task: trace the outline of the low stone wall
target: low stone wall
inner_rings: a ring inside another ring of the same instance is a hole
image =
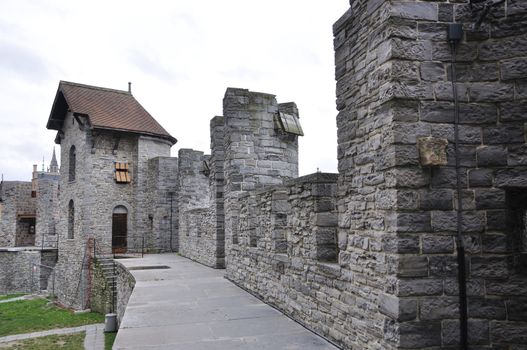
[[[39,290],[40,286],[40,267],[38,266],[41,262],[41,252],[36,250],[21,250],[14,248],[12,249],[4,249],[0,250],[0,294],[16,293],[17,292],[30,293]],[[33,271],[33,264],[37,265]]]
[[[136,281],[132,274],[128,271],[124,265],[117,261],[115,261],[116,266],[115,267],[117,279],[117,302],[116,313],[119,326],[124,315],[127,304],[131,294],[135,286]]]
[[[102,314],[106,314],[112,312],[112,295],[110,287],[107,282],[106,278],[101,265],[97,262],[95,262],[93,268],[93,277],[92,281],[91,290],[90,309],[93,311],[98,312]]]
[[[349,291],[352,272],[349,264],[351,257],[342,253],[338,265],[337,228],[337,218],[335,198],[337,175],[317,173],[286,182],[285,186],[277,187],[270,190],[243,195],[240,199],[241,204],[238,231],[233,233],[239,235],[232,240],[239,243],[231,245],[227,267],[227,278],[256,295],[319,334],[341,345],[350,343],[344,339],[352,334],[352,326],[349,319],[352,306],[359,302]]]

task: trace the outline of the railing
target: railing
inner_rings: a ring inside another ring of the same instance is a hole
[[[36,272],[37,268],[37,267],[44,268],[51,270],[52,280],[52,287],[51,296],[54,297],[55,295],[54,291],[55,289],[55,271],[54,267],[49,266],[41,264],[37,264],[33,263],[32,265],[31,274],[31,290],[33,290],[34,282],[34,273]],[[40,272],[38,277],[40,283],[41,274]],[[39,290],[41,290],[41,287],[39,283]],[[48,279],[49,281],[49,276]]]
[[[47,236],[49,237],[50,235],[42,235],[41,244],[41,249],[48,248],[58,249],[59,237],[59,235],[55,233],[56,239],[50,240],[45,238]]]
[[[123,236],[123,238],[126,237],[128,241],[132,240],[136,241],[137,239],[141,239],[141,247],[140,252],[132,252],[127,250],[127,246],[118,246],[111,244],[106,243],[101,240],[94,239],[93,257],[96,259],[101,256],[115,258],[120,255],[133,255],[131,256],[140,255],[142,259],[144,257],[145,249],[145,236],[138,237],[130,236]],[[122,253],[117,251],[122,249],[125,251]]]
[[[73,303],[81,290],[82,293],[81,298],[81,308],[84,310],[86,305],[88,305],[91,293],[90,292],[86,293],[86,289],[91,287],[91,274],[90,268],[92,261],[91,251],[92,253],[91,244],[95,239],[88,239],[85,247],[83,256],[82,263],[79,273],[79,280],[75,292],[72,296],[73,296]],[[86,277],[87,281],[85,283],[83,276],[84,272],[88,272]],[[83,285],[81,289],[81,284]]]

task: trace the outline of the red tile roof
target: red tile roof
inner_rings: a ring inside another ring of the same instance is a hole
[[[174,143],[178,141],[168,133],[139,103],[130,92],[126,91],[103,88],[64,81],[60,81],[59,86],[48,122],[47,129],[61,130],[67,110],[76,113],[88,116],[90,123],[94,129],[105,129],[125,131],[154,136],[166,139]]]

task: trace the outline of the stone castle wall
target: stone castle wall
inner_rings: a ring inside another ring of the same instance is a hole
[[[224,121],[224,150],[225,154],[224,169],[225,180],[224,185],[226,275],[235,281],[235,272],[241,267],[239,256],[241,249],[239,243],[240,215],[241,210],[239,196],[249,191],[262,190],[270,186],[281,185],[285,181],[298,176],[298,136],[283,133],[278,127],[276,117],[281,108],[291,114],[298,116],[298,111],[294,104],[279,105],[274,95],[252,92],[248,90],[228,88],[226,92],[223,103]]]
[[[41,261],[41,252],[34,250],[21,250],[16,248],[4,249],[0,249],[0,273],[0,294],[21,293],[28,293],[35,292],[40,290],[40,269],[39,265]],[[34,263],[36,266],[34,271],[33,269]]]
[[[216,267],[216,255],[215,222],[214,208],[211,196],[211,187],[208,170],[210,160],[210,156],[206,155],[202,152],[189,149],[180,149],[178,154],[179,164],[179,184],[178,188],[179,208],[179,223],[180,243],[179,252],[183,255],[211,267]]]
[[[527,9],[517,1],[507,1],[490,8],[484,19],[481,5],[470,6],[467,1],[455,2],[352,1],[350,10],[334,25],[337,88],[339,180],[338,192],[340,260],[349,253],[353,275],[350,286],[353,298],[362,302],[351,305],[349,321],[354,329],[345,343],[350,347],[367,348],[451,348],[459,345],[459,319],[456,250],[456,177],[454,143],[454,106],[451,80],[450,51],[446,36],[448,22],[464,22],[465,35],[457,51],[456,75],[460,117],[459,129],[463,219],[462,224],[463,238],[467,251],[469,344],[484,346],[525,346],[525,305],[526,280],[521,268],[524,256],[517,237],[524,220],[509,218],[521,216],[525,191],[525,95],[523,91],[525,77],[526,33]],[[419,138],[432,138],[447,143],[445,164],[432,167],[424,166],[420,157]],[[480,29],[471,29],[480,18]]]
[[[29,246],[34,245],[35,233],[29,233],[29,223],[19,220],[19,215],[35,217],[36,209],[36,199],[31,197],[31,182],[13,181],[3,181],[0,187],[2,193],[0,194],[1,200],[0,227],[0,247]]]
[[[36,206],[36,224],[35,245],[43,247],[52,247],[57,248],[58,241],[57,230],[57,226],[59,219],[59,185],[60,175],[40,174],[37,181]]]
[[[150,232],[146,235],[145,250],[152,252],[164,252],[177,251],[179,247],[178,234],[178,221],[179,211],[177,191],[178,177],[178,159],[174,157],[156,157],[149,159],[148,166],[149,177],[147,195],[148,193],[148,199],[150,226]],[[139,201],[136,205],[140,206]]]
[[[277,104],[274,95],[252,92],[248,90],[228,88],[224,100],[224,117],[218,116],[211,120],[211,156],[206,156],[201,152],[190,150],[179,150],[179,164],[180,248],[181,254],[213,267],[222,268],[226,266],[225,255],[227,231],[225,227],[225,207],[230,208],[230,222],[238,231],[237,195],[274,185],[281,184],[284,180],[296,177],[298,173],[298,147],[297,136],[288,134],[280,130],[276,119],[279,111],[298,116],[295,103]],[[233,235],[231,227],[231,243],[237,240],[237,232]]]

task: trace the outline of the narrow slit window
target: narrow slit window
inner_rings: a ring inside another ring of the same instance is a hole
[[[280,112],[279,111],[278,118],[278,123],[279,125],[281,130],[287,133],[300,136],[304,136],[303,130],[300,124],[298,117],[288,114]]]
[[[130,175],[129,172],[129,164],[125,162],[115,162],[115,181],[118,183],[130,183],[131,181]]]

